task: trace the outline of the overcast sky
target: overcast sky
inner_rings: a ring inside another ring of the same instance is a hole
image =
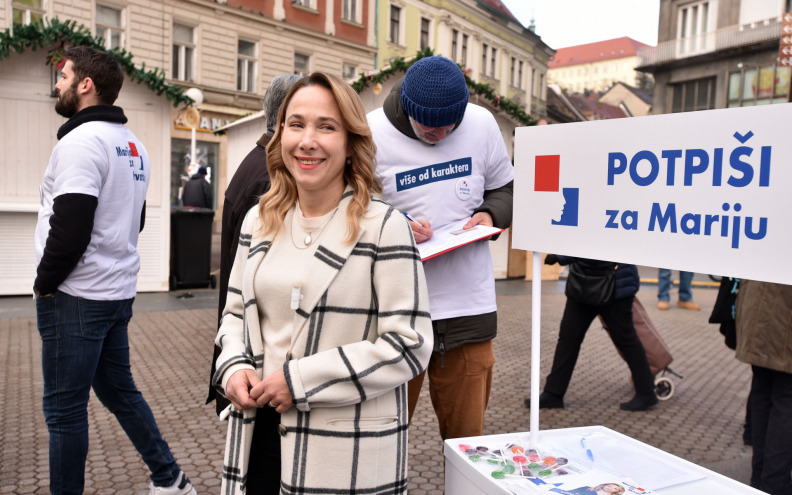
[[[525,27],[529,26],[532,16],[535,20],[536,32],[548,46],[554,49],[606,40],[626,36],[650,45],[656,45],[659,9],[660,0],[501,0]]]

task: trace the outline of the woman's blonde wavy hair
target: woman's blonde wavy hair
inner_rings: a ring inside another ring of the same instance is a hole
[[[345,184],[351,187],[353,194],[347,213],[347,236],[344,242],[352,242],[357,238],[360,228],[360,219],[368,208],[372,194],[382,195],[382,184],[375,172],[375,162],[376,148],[367,122],[365,110],[361,101],[354,89],[338,77],[319,72],[315,72],[296,82],[286,96],[280,108],[274,135],[267,147],[267,161],[271,184],[269,191],[260,198],[259,205],[259,216],[262,221],[262,232],[266,235],[272,233],[276,235],[281,232],[286,213],[295,203],[298,197],[296,182],[284,163],[281,152],[281,143],[285,113],[288,106],[295,93],[303,88],[311,86],[322,86],[331,92],[340,111],[344,126],[348,133],[348,148],[351,152],[343,173]]]

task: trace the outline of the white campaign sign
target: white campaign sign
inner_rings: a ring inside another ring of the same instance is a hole
[[[521,249],[788,284],[792,284],[792,135],[787,124],[792,123],[792,103],[545,126],[524,127],[516,129],[513,247]]]

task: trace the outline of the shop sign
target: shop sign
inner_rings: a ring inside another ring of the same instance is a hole
[[[779,51],[779,65],[788,67],[792,65],[792,13],[787,12],[782,15],[782,28]]]

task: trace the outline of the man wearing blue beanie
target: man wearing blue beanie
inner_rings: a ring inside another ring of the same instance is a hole
[[[410,222],[417,243],[430,239],[435,231],[466,220],[465,229],[479,224],[507,228],[512,219],[513,169],[499,128],[490,111],[470,103],[465,77],[457,65],[446,57],[434,56],[420,59],[409,68],[402,82],[396,84],[381,108],[367,114],[377,148],[377,170],[382,179],[385,198],[396,208],[416,219]],[[497,331],[496,297],[492,262],[487,242],[478,241],[428,260],[424,264],[429,294],[435,341],[434,352],[427,371],[409,382],[409,413],[412,418],[426,372],[429,377],[430,394],[443,439],[481,435],[491,387],[494,358],[492,343]]]

